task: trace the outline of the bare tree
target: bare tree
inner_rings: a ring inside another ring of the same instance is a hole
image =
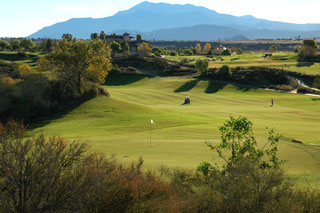
[[[44,134],[32,138],[24,139],[23,134],[25,129],[24,125],[11,121],[4,125],[0,125],[0,212],[41,212],[65,210],[69,210],[74,211],[80,208],[78,203],[84,196],[92,182],[85,163],[88,158],[85,154],[88,147],[85,143],[81,143],[76,141],[68,143],[63,139],[59,137],[55,137],[45,138]]]

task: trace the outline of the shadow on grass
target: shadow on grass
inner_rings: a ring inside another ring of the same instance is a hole
[[[148,75],[140,74],[116,74],[112,73],[108,75],[106,81],[104,85],[109,86],[119,86],[131,84],[136,82],[142,79],[147,78],[154,78]]]
[[[309,67],[314,65],[314,62],[300,62],[296,64],[296,67],[300,67],[298,68],[303,67]]]
[[[54,112],[49,113],[48,115],[44,117],[40,117],[36,119],[33,119],[28,122],[27,121],[28,129],[30,129],[31,130],[42,127],[48,124],[54,120],[56,120],[63,117],[78,107],[82,104],[96,97],[82,97],[69,102],[70,103],[65,104],[61,104],[60,106],[56,108]]]
[[[1,53],[0,51],[0,58],[1,60],[12,61],[21,61],[29,59],[32,59],[32,61],[36,61],[37,60],[37,56],[35,55],[31,55],[27,54],[26,56],[20,56],[16,53],[9,54],[7,53]]]
[[[240,86],[236,87],[236,89],[241,91],[244,92],[250,91],[252,88],[248,87],[238,87]]]
[[[176,93],[185,92],[189,91],[194,88],[197,84],[199,80],[193,79],[195,80],[191,80],[187,82],[178,88],[174,91]]]
[[[320,98],[312,98],[312,101],[320,101]]]
[[[215,93],[221,90],[226,86],[228,85],[223,83],[218,83],[211,81],[210,80],[208,86],[205,91],[208,95],[209,94]]]

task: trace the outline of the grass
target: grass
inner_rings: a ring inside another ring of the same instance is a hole
[[[37,53],[26,52],[27,56],[22,58],[17,57],[17,51],[0,51],[0,60],[4,62],[18,64],[16,65],[27,64],[35,71],[37,71],[37,67],[36,63],[39,55],[40,54],[39,52]]]
[[[305,175],[314,184],[320,176],[320,148],[312,144],[320,144],[320,101],[316,101],[315,97],[275,92],[258,89],[248,89],[205,81],[200,81],[190,78],[179,78],[175,77],[163,78],[145,78],[130,80],[128,76],[117,77],[112,76],[106,86],[112,97],[98,97],[86,102],[71,112],[38,128],[30,130],[30,134],[42,132],[50,135],[57,134],[69,138],[77,138],[90,141],[93,150],[110,155],[115,154],[124,165],[141,157],[145,160],[145,168],[155,170],[162,166],[194,169],[203,161],[222,163],[215,153],[206,148],[205,142],[219,143],[220,135],[218,129],[231,114],[235,116],[242,115],[247,116],[253,123],[256,137],[262,146],[266,141],[267,135],[266,127],[275,128],[283,137],[279,148],[280,158],[289,160],[284,167],[286,171],[300,183],[305,184]],[[181,105],[186,95],[190,96],[192,105]],[[305,145],[295,144],[289,141],[293,139],[303,141]],[[276,101],[274,107],[270,107],[271,97]],[[150,148],[150,127],[152,127],[152,143]],[[129,84],[119,84],[120,79]],[[150,119],[154,120],[155,124],[151,126]]]
[[[306,73],[311,74],[320,74],[320,63],[316,63],[310,66],[300,67],[298,65],[297,58],[297,54],[293,52],[277,52],[272,54],[274,56],[263,59],[262,56],[264,56],[264,52],[247,52],[241,55],[223,56],[224,61],[219,60],[210,62],[209,65],[210,68],[219,68],[223,66],[223,65],[227,65],[231,67],[235,67],[262,66],[275,68],[288,70]],[[183,58],[196,59],[194,60],[201,59],[206,59],[206,56],[165,56],[170,60],[180,61]]]

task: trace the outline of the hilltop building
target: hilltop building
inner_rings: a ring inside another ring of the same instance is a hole
[[[131,40],[135,37],[130,36],[130,34],[128,33],[124,33],[123,35],[119,35],[115,34],[107,35],[105,40],[109,42],[113,42],[114,41],[118,42],[125,41],[127,42],[130,48],[130,52],[134,53],[138,52],[138,48],[141,44],[141,43],[145,41],[141,40]]]

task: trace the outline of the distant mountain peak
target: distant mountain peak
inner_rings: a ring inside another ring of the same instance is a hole
[[[132,32],[146,33],[153,32],[161,32],[158,30],[170,29],[167,33],[172,32],[177,40],[182,37],[176,35],[186,36],[177,31],[171,30],[175,28],[190,27],[200,25],[210,25],[211,32],[207,31],[213,37],[212,33],[219,34],[219,38],[231,37],[241,35],[245,36],[252,39],[268,36],[268,38],[287,38],[306,35],[313,38],[320,29],[320,25],[315,24],[313,25],[308,24],[302,25],[271,21],[256,18],[250,15],[240,16],[241,17],[218,13],[205,7],[186,4],[153,3],[148,1],[144,1],[128,10],[121,11],[114,15],[109,17],[92,19],[93,18],[82,18],[72,19],[46,27],[28,37],[35,38],[61,38],[62,34],[67,33],[72,33],[76,38],[89,39],[91,33],[103,31],[109,33],[126,30]],[[188,28],[186,32],[206,38],[198,33],[193,31]],[[224,27],[219,31],[213,30],[219,27]],[[201,27],[202,32],[205,33],[206,30]],[[313,33],[306,34],[309,30]],[[225,36],[220,32],[225,32]],[[286,31],[288,33],[280,33]],[[161,31],[162,35],[165,32]]]

